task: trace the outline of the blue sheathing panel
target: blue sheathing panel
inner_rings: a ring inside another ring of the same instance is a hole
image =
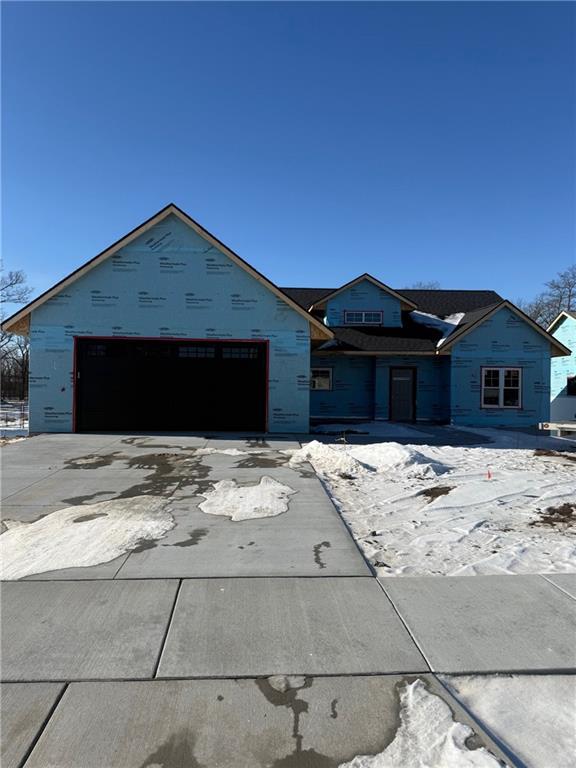
[[[567,377],[576,375],[576,318],[566,316],[557,327],[553,334],[560,342],[572,350],[571,356],[553,357],[551,361],[551,398],[550,421],[559,421],[576,420],[576,396],[567,396]]]
[[[437,356],[431,357],[417,356],[411,357],[376,357],[375,382],[375,414],[377,419],[386,420],[390,418],[389,408],[390,388],[390,368],[395,367],[412,367],[416,369],[416,421],[445,422],[449,420],[450,414],[450,393],[449,389],[450,373],[450,358]]]
[[[451,384],[451,400],[452,422],[457,425],[480,426],[511,426],[522,427],[533,426],[540,422],[549,420],[550,402],[550,343],[525,321],[507,308],[503,308],[452,347]],[[481,368],[490,366],[498,367],[507,366],[520,367],[522,371],[522,407],[518,409],[482,409],[481,404]]]
[[[401,305],[400,301],[368,280],[364,280],[340,293],[332,299],[327,302],[325,323],[330,326],[340,326],[345,325],[345,310],[370,311],[381,311],[383,315],[383,325],[387,327],[401,327]]]
[[[101,336],[215,339],[269,339],[269,432],[307,432],[309,419],[309,390],[310,334],[307,320],[174,215],[161,222],[32,312],[31,323],[30,431],[68,432],[72,430],[73,378],[73,336]]]
[[[450,360],[446,357],[392,357],[329,355],[312,354],[312,367],[331,368],[333,387],[332,391],[314,390],[310,393],[311,419],[389,419],[389,393],[390,367],[407,366],[417,368],[417,378],[416,419],[424,421],[440,422],[449,420],[449,396]]]
[[[332,391],[314,390],[310,391],[310,412],[311,418],[340,419],[372,419],[374,415],[374,358],[359,356],[320,355],[312,354],[311,367],[332,368]]]

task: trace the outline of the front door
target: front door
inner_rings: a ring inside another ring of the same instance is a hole
[[[409,367],[394,367],[390,369],[390,420],[395,421],[410,422],[415,420],[416,385],[416,369]]]

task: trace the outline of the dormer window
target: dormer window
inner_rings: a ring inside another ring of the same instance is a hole
[[[346,310],[344,314],[344,321],[346,325],[382,325],[383,319],[383,313],[380,311],[350,311]]]

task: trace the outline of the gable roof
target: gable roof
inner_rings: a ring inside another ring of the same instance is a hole
[[[437,289],[398,289],[398,293],[410,300],[417,305],[417,310],[442,317],[452,315],[461,312],[467,312],[492,305],[503,300],[499,294],[491,290],[459,290]],[[319,304],[322,299],[335,292],[337,288],[327,288],[285,287],[281,289],[304,308],[309,309],[315,304]]]
[[[553,321],[547,329],[548,333],[553,333],[557,325],[561,323],[564,319],[569,318],[576,319],[576,312],[571,311],[567,310],[562,310],[558,315]]]
[[[3,330],[15,333],[27,333],[29,329],[29,321],[30,313],[66,287],[71,284],[170,215],[175,215],[228,257],[237,265],[270,290],[310,323],[312,335],[316,338],[333,338],[333,332],[319,320],[308,313],[302,306],[244,260],[174,204],[170,203],[158,212],[120,239],[72,272],[49,289],[5,320],[1,326]]]
[[[454,344],[495,314],[498,311],[504,308],[508,309],[530,325],[533,329],[545,338],[552,346],[552,356],[561,356],[570,354],[570,350],[556,339],[541,326],[512,303],[507,300],[502,301],[486,308],[466,313],[460,322],[442,345],[439,352],[443,353]]]
[[[388,293],[392,296],[401,301],[405,309],[415,309],[416,305],[411,301],[396,291],[367,273],[363,274],[334,290],[310,305],[310,310],[317,304],[322,304],[329,299],[333,298],[342,292],[366,280],[370,282],[380,289]]]

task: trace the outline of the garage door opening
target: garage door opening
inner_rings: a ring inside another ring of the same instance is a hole
[[[255,341],[126,339],[89,337],[76,339],[75,364],[75,431],[267,431],[267,341]]]

